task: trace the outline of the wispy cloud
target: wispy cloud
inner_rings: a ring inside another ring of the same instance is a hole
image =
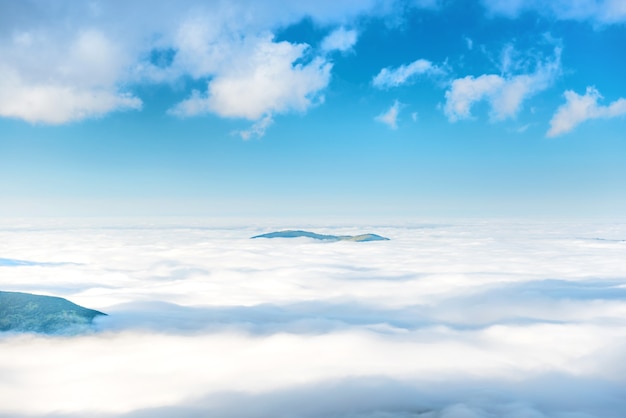
[[[343,52],[348,51],[353,48],[356,43],[358,38],[358,34],[356,30],[348,30],[343,27],[340,27],[332,32],[325,38],[323,40],[321,46],[322,50],[329,52],[332,51],[339,51]]]
[[[242,139],[247,140],[255,138],[259,138],[264,136],[266,131],[274,122],[271,114],[267,114],[267,115],[260,119],[252,125],[249,129],[238,132]]]
[[[595,24],[603,25],[610,24],[618,24],[626,21],[626,5],[623,1],[617,0],[598,0],[564,1],[518,0],[482,0],[483,4],[490,14],[506,16],[506,17],[515,18],[519,16],[524,12],[533,11],[561,20],[589,21]]]
[[[396,87],[413,81],[419,75],[424,75],[442,74],[443,70],[429,61],[424,59],[419,59],[411,63],[395,68],[388,67],[383,69],[373,78],[372,83],[374,87],[382,89]]]
[[[588,120],[597,119],[608,119],[626,115],[626,99],[622,98],[618,99],[606,106],[599,105],[598,101],[603,98],[595,87],[587,87],[586,91],[584,95],[580,95],[570,89],[564,93],[566,103],[559,107],[550,122],[550,128],[547,133],[547,137],[553,137],[564,134],[573,130],[576,126]]]
[[[390,108],[386,111],[382,113],[375,117],[376,121],[383,123],[387,125],[392,129],[397,129],[397,121],[399,113],[402,105],[397,99]]]

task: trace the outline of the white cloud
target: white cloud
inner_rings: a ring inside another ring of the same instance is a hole
[[[516,18],[521,14],[528,11],[533,11],[562,20],[590,21],[595,24],[609,24],[622,23],[626,21],[626,3],[622,0],[578,0],[574,1],[562,0],[553,1],[531,0],[483,0],[484,5],[490,14],[505,16],[511,18]]]
[[[53,5],[43,2],[26,2],[0,6],[0,108],[0,116],[19,118],[27,121],[57,124],[106,114],[112,111],[141,108],[141,100],[133,94],[130,86],[145,83],[175,82],[189,77],[210,85],[203,102],[196,93],[176,108],[182,115],[210,112],[227,117],[240,117],[257,120],[268,114],[305,110],[322,97],[318,94],[327,86],[331,67],[324,57],[314,57],[305,45],[271,41],[271,34],[308,16],[317,23],[336,26],[347,25],[362,14],[389,14],[392,10],[385,0],[295,2],[238,0],[230,2],[208,2],[197,0],[184,0],[176,4],[138,0],[133,2],[85,2],[80,4],[67,0],[61,0]],[[340,29],[326,41],[329,47],[347,48],[357,32]],[[166,51],[170,58],[156,62],[149,60],[154,51]],[[276,77],[285,77],[285,88],[276,85]],[[268,90],[261,91],[255,81]]]
[[[58,124],[90,117],[99,116],[116,110],[141,109],[142,101],[128,92],[123,92],[117,84],[117,80],[127,63],[124,55],[106,35],[96,30],[80,31],[67,45],[59,44],[57,39],[50,39],[49,34],[45,32],[18,32],[10,39],[0,44],[0,53],[5,57],[0,65],[0,116],[18,118],[31,122]]]
[[[358,33],[354,30],[346,30],[343,26],[331,32],[327,37],[323,39],[321,46],[322,50],[327,51],[335,51],[335,50],[344,52],[350,50],[357,43]]]
[[[114,89],[77,87],[69,85],[57,84],[25,84],[16,74],[0,74],[0,116],[22,119],[32,123],[61,124],[86,118],[100,116],[113,111],[132,109],[141,109],[142,101],[128,93],[120,93]]]
[[[401,105],[397,99],[390,108],[386,111],[377,116],[376,116],[375,120],[388,125],[392,129],[397,129],[397,120]]]
[[[419,59],[411,63],[393,69],[389,67],[384,68],[373,78],[372,83],[374,86],[381,89],[399,86],[409,82],[417,76],[425,74],[430,75],[443,73],[443,70],[433,64],[429,61],[424,59]]]
[[[550,87],[561,71],[560,58],[560,49],[556,48],[554,58],[545,62],[539,62],[534,72],[526,74],[511,75],[506,73],[512,68],[518,67],[516,63],[511,61],[511,52],[504,52],[502,67],[505,73],[501,75],[493,74],[484,74],[478,77],[468,76],[452,80],[450,87],[445,93],[446,101],[444,108],[444,112],[450,121],[454,122],[460,119],[467,119],[471,117],[471,108],[474,103],[486,100],[490,106],[490,119],[495,122],[516,116],[525,100],[533,95]]]
[[[478,77],[468,76],[458,79],[453,80],[450,89],[445,93],[446,101],[444,111],[450,121],[454,121],[471,117],[471,107],[474,103],[496,95],[502,88],[506,81],[500,75],[482,75]]]
[[[587,120],[601,118],[606,119],[626,115],[626,99],[621,98],[613,102],[606,106],[599,105],[598,102],[602,97],[595,87],[587,87],[586,91],[584,95],[578,95],[575,91],[569,90],[564,93],[566,103],[559,107],[550,122],[550,128],[546,136],[553,137],[569,132],[577,126]]]
[[[56,295],[108,313],[93,334],[70,337],[0,334],[0,416],[125,417],[210,416],[245,417],[271,416],[436,418],[467,416],[508,418],[584,416],[596,418],[619,418],[625,409],[626,267],[623,261],[625,224],[541,223],[480,220],[472,222],[399,226],[316,226],[319,233],[349,234],[371,231],[390,237],[390,241],[366,243],[325,243],[302,239],[249,240],[250,236],[271,230],[303,227],[259,221],[249,227],[169,220],[92,225],[88,222],[6,223],[0,229],[0,254],[8,259],[34,262],[0,265],[1,288]]]
[[[229,61],[233,68],[217,70],[209,83],[206,95],[196,92],[172,109],[172,113],[181,116],[191,116],[211,112],[223,117],[235,117],[256,120],[268,114],[284,113],[291,111],[304,111],[321,99],[318,93],[328,85],[332,64],[322,58],[318,57],[306,64],[293,63],[303,57],[308,47],[303,44],[293,44],[286,42],[274,43],[271,36],[252,39],[246,39],[243,47],[239,48],[235,56],[229,57]]]

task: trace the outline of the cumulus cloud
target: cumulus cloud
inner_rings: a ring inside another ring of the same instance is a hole
[[[387,125],[392,129],[397,129],[397,119],[401,108],[401,104],[397,99],[390,108],[386,111],[375,117],[376,121],[383,123]]]
[[[112,40],[99,30],[85,30],[76,34],[74,38],[64,44],[47,32],[28,31],[18,32],[0,44],[0,52],[5,57],[0,65],[0,116],[24,119],[28,122],[58,124],[101,115],[117,110],[141,109],[142,101],[128,92],[124,92],[117,82],[127,62]]]
[[[290,111],[305,111],[319,99],[319,92],[329,83],[332,64],[319,57],[306,64],[294,64],[295,61],[302,58],[308,46],[301,44],[293,44],[286,42],[273,43],[272,36],[246,40],[236,56],[230,58],[230,63],[235,69],[230,68],[216,73],[209,83],[206,95],[194,90],[191,97],[178,104],[171,112],[179,116],[192,116],[209,112],[225,117],[236,117],[256,120],[268,115]]]
[[[514,18],[527,11],[533,11],[562,20],[590,21],[596,24],[610,24],[623,23],[626,19],[626,4],[620,0],[590,0],[568,1],[552,1],[548,2],[539,0],[483,0],[483,4],[489,13]]]
[[[323,40],[321,46],[322,50],[329,52],[337,50],[343,52],[348,51],[357,43],[358,34],[356,30],[348,30],[343,27],[340,27],[332,32],[325,38]]]
[[[109,314],[99,319],[92,333],[71,337],[1,334],[0,416],[115,417],[203,416],[397,417],[572,417],[619,418],[626,406],[623,394],[626,358],[626,266],[623,261],[626,226],[618,223],[528,223],[478,220],[465,223],[333,226],[312,222],[305,227],[329,234],[380,233],[392,240],[366,243],[341,242],[329,243],[306,239],[252,240],[248,237],[270,230],[303,227],[262,221],[242,226],[166,221],[96,226],[88,223],[8,224],[0,227],[0,289],[56,295]]]
[[[142,106],[141,100],[127,93],[118,93],[103,89],[83,89],[65,85],[26,85],[17,77],[6,76],[0,84],[0,114],[6,117],[22,119],[32,123],[60,124],[92,117],[101,116],[113,111],[130,109],[139,110]]]
[[[446,101],[444,107],[444,112],[450,121],[454,122],[458,120],[471,118],[471,109],[474,104],[481,101],[487,101],[490,107],[490,120],[499,121],[516,116],[525,100],[551,86],[561,71],[560,56],[560,49],[556,48],[552,59],[537,63],[535,70],[531,73],[519,74],[514,75],[509,72],[511,68],[517,68],[517,64],[511,61],[510,49],[505,50],[502,64],[503,74],[484,74],[477,77],[470,75],[452,80],[450,87],[445,94]]]
[[[547,137],[553,137],[564,134],[571,131],[577,126],[587,120],[596,119],[607,119],[622,116],[626,113],[626,99],[622,98],[618,99],[606,106],[599,105],[598,101],[603,98],[595,87],[587,87],[586,91],[584,95],[580,95],[570,89],[564,93],[566,103],[559,107],[550,122],[550,128],[547,133]]]
[[[412,81],[417,76],[425,74],[428,75],[439,74],[444,73],[442,69],[434,65],[430,61],[423,59],[419,59],[411,63],[395,68],[396,69],[390,67],[384,68],[373,78],[372,83],[375,87],[382,89],[400,86]]]
[[[478,77],[468,76],[453,81],[450,89],[445,93],[446,101],[444,111],[450,121],[454,121],[471,117],[471,107],[473,103],[480,101],[486,98],[494,97],[502,88],[506,81],[499,75],[489,74],[491,75],[482,75]]]
[[[211,112],[220,116],[259,120],[269,115],[291,111],[302,112],[318,101],[330,78],[331,64],[322,56],[313,56],[308,45],[273,41],[271,33],[308,17],[323,25],[343,25],[363,14],[383,14],[391,12],[385,1],[378,0],[338,2],[324,0],[311,3],[239,0],[232,2],[208,2],[188,0],[178,4],[157,4],[142,0],[126,4],[119,2],[88,2],[78,5],[70,1],[58,2],[53,6],[46,3],[26,1],[17,4],[0,6],[0,54],[3,58],[0,68],[0,116],[17,118],[36,123],[59,124],[104,115],[117,110],[139,110],[143,104],[131,88],[139,84],[173,82],[188,78],[207,83],[207,91],[194,93],[173,108],[173,113],[187,116]],[[341,27],[326,39],[324,47],[337,49],[348,48],[356,41],[356,32]]]

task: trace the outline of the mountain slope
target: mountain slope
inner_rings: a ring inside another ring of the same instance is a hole
[[[0,291],[0,331],[29,332],[52,334],[79,331],[88,327],[96,316],[105,315],[104,313],[82,307],[60,297],[43,296],[25,293]]]

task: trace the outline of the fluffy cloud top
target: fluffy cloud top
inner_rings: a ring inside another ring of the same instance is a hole
[[[187,0],[179,4],[156,4],[140,0],[127,4],[120,2],[88,3],[58,2],[53,6],[46,3],[25,1],[18,4],[0,6],[0,54],[3,58],[0,64],[0,116],[17,118],[32,122],[59,124],[105,114],[112,111],[141,108],[142,102],[129,91],[128,86],[138,83],[172,82],[185,77],[208,81],[208,90],[203,93],[196,93],[173,108],[174,114],[189,115],[212,112],[222,116],[258,120],[269,114],[305,110],[320,97],[318,93],[328,85],[331,66],[323,57],[313,57],[306,45],[272,41],[270,33],[308,17],[322,24],[342,24],[364,13],[388,13],[386,2],[377,0],[340,2],[321,0],[314,3],[240,0],[232,2],[208,2]],[[356,42],[356,32],[339,28],[324,41],[324,48],[345,50]],[[149,60],[155,51],[166,51],[171,55],[168,60],[156,62]]]
[[[0,74],[0,116],[22,119],[32,123],[60,124],[92,117],[100,116],[116,110],[141,109],[142,101],[129,93],[123,93],[105,88],[78,88],[74,86],[58,84],[53,85],[24,83],[16,74]]]
[[[376,87],[381,89],[400,86],[411,81],[418,75],[427,74],[433,74],[442,73],[442,70],[438,67],[434,65],[429,61],[424,59],[419,59],[411,63],[395,68],[385,67],[376,75],[372,81],[372,84]]]
[[[467,119],[471,117],[471,108],[474,103],[486,100],[490,106],[490,118],[493,122],[515,117],[526,99],[548,88],[554,81],[561,71],[560,56],[560,49],[556,48],[554,59],[538,63],[534,72],[525,74],[512,75],[504,73],[503,75],[491,74],[484,74],[478,77],[468,76],[452,80],[450,87],[445,93],[446,101],[444,108],[444,112],[450,121],[454,122],[460,119]],[[510,63],[510,54],[506,52],[503,56],[503,68],[505,71],[516,66]]]
[[[307,45],[284,42],[275,43],[270,36],[260,38],[245,40],[243,47],[228,60],[234,69],[216,71],[213,79],[209,82],[206,94],[195,91],[190,98],[180,103],[171,112],[180,116],[191,116],[209,112],[225,117],[237,117],[256,120],[267,114],[281,113],[292,110],[304,111],[313,104],[320,90],[326,87],[329,81],[332,64],[319,57],[306,64],[293,64],[296,60],[301,59],[307,49]]]
[[[546,136],[553,137],[567,133],[586,120],[603,118],[606,119],[621,116],[626,114],[626,99],[621,98],[613,102],[606,106],[599,105],[598,102],[602,97],[595,87],[587,87],[586,91],[584,95],[580,95],[573,91],[569,90],[564,93],[566,103],[559,107],[550,122],[550,127]]]
[[[123,224],[96,227],[85,223],[12,224],[0,229],[0,254],[15,262],[0,264],[1,289],[57,295],[108,313],[92,334],[69,337],[0,334],[0,416],[120,417],[214,416],[251,417],[265,416],[340,417],[564,417],[621,418],[626,404],[623,394],[626,292],[623,253],[626,230],[623,224],[471,222],[406,226],[314,228],[321,233],[346,234],[367,230],[391,237],[391,241],[364,243],[325,243],[304,239],[282,240],[249,240],[250,235],[299,225],[235,228],[227,225],[155,223],[150,226]]]
[[[104,115],[110,112],[142,109],[142,100],[133,93],[132,86],[149,83],[175,83],[188,78],[205,87],[188,92],[185,99],[171,107],[171,114],[189,116],[211,113],[223,117],[252,120],[250,129],[239,132],[245,137],[262,136],[277,114],[304,112],[323,100],[333,67],[329,57],[330,51],[349,51],[358,40],[358,31],[348,28],[362,15],[387,15],[404,9],[390,0],[293,2],[237,0],[230,2],[206,2],[198,0],[184,0],[178,5],[140,0],[126,4],[122,2],[74,2],[62,0],[52,5],[45,2],[27,1],[0,5],[0,117],[18,118],[34,123],[60,124]],[[509,71],[504,64],[502,73],[462,77],[452,81],[446,94],[445,113],[450,121],[471,117],[472,104],[486,100],[491,108],[491,120],[500,120],[515,116],[527,98],[547,88],[560,70],[560,63],[556,60],[538,64],[534,71]],[[541,2],[537,0],[484,0],[485,7],[493,13],[514,17],[526,10],[537,10],[565,19],[591,20],[602,23],[621,22],[626,19],[626,5],[619,0],[565,2]],[[445,70],[424,58],[404,65],[384,68],[371,80],[374,88],[385,89],[410,83],[421,75],[441,74]],[[274,41],[272,33],[310,17],[315,23],[334,28],[318,45]],[[407,2],[407,7],[436,8],[442,3],[435,0]],[[473,43],[466,37],[470,50]]]
[[[386,111],[375,117],[375,121],[376,120],[387,125],[392,129],[397,129],[397,119],[401,108],[401,104],[396,100],[392,106]]]

